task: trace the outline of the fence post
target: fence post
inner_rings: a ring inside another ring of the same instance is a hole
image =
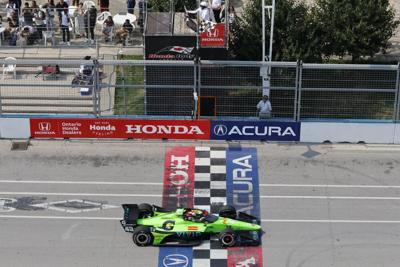
[[[298,79],[297,86],[297,110],[296,117],[297,115],[296,121],[300,121],[301,113],[301,100],[302,82],[302,81],[303,63],[300,59],[297,64]]]
[[[396,81],[395,96],[394,107],[394,111],[393,118],[394,122],[396,122],[400,120],[400,82],[400,62],[398,62],[396,76]]]
[[[100,116],[100,86],[99,71],[100,71],[99,67],[99,63],[97,59],[94,59],[93,61],[94,67],[93,65],[94,70],[93,89],[93,100],[94,104],[93,106],[94,110],[94,114],[98,117]]]
[[[294,96],[294,103],[293,116],[293,120],[296,121],[297,115],[297,111],[298,93],[299,75],[299,66],[300,62],[301,61],[297,60],[296,71],[295,81]]]
[[[201,59],[199,58],[196,63],[198,67],[197,82],[197,86],[198,90],[197,94],[198,102],[195,104],[197,105],[196,110],[198,112],[197,108],[199,103],[200,103],[201,99]],[[201,116],[201,114],[197,114],[196,118],[200,118]]]
[[[194,71],[193,76],[193,102],[194,104],[193,109],[192,113],[193,111],[192,117],[193,119],[197,119],[197,105],[198,101],[197,86],[197,68],[199,68],[199,64],[195,60],[193,70]]]
[[[1,89],[2,85],[0,85],[0,117],[2,114],[2,102]]]

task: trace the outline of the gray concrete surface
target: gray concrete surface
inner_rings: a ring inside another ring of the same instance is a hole
[[[131,141],[125,142],[69,141],[34,141],[27,151],[10,151],[11,142],[3,139],[0,143],[0,198],[20,198],[21,205],[14,211],[0,210],[0,266],[157,266],[158,248],[138,248],[133,245],[129,235],[123,232],[117,220],[123,215],[118,205],[128,202],[140,202],[161,203],[161,186],[163,171],[164,152],[168,146],[183,145],[200,145],[200,143],[150,142]],[[265,233],[263,237],[264,267],[317,266],[396,267],[400,261],[399,248],[400,215],[399,210],[400,146],[266,144],[255,142],[241,144],[258,148],[262,222]],[[104,209],[81,212],[68,206],[74,213],[51,209],[34,210],[23,203],[43,202],[43,198],[48,202],[76,199],[81,199],[113,206]],[[144,185],[132,184],[137,182],[150,184]],[[211,145],[204,141],[201,145]]]

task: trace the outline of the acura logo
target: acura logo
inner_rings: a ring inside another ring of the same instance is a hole
[[[188,258],[184,255],[180,254],[171,254],[166,256],[165,256],[163,260],[163,266],[166,267],[187,267],[189,263],[189,262]]]
[[[50,131],[51,129],[51,124],[48,122],[40,122],[38,126],[40,131]]]
[[[214,128],[214,134],[218,136],[223,136],[227,134],[228,130],[226,126],[224,125],[216,125]]]
[[[208,30],[207,33],[207,37],[211,38],[215,38],[219,36],[219,30],[216,28],[212,28]]]

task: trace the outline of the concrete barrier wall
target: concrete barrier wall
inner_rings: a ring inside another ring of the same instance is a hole
[[[342,142],[350,142],[354,143],[359,142],[371,143],[392,144],[396,139],[398,144],[399,142],[399,135],[395,140],[395,127],[400,131],[400,128],[398,124],[390,123],[346,123],[324,122],[301,122],[301,142],[320,142],[329,141],[333,143]]]
[[[395,124],[395,128],[394,141],[395,144],[400,144],[400,124]]]
[[[0,138],[11,138],[9,139],[18,138],[25,139],[30,138],[30,122],[29,118],[0,118]]]
[[[329,141],[333,143],[344,142],[348,142],[355,143],[360,142],[386,144],[400,144],[400,124],[388,123],[353,123],[319,122],[302,122],[301,127],[300,142],[311,142],[320,143],[325,141]],[[0,138],[7,138],[11,139],[18,138],[31,138],[30,122],[30,118],[0,118]]]

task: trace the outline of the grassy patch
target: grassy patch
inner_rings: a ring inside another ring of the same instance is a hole
[[[144,89],[144,66],[117,66],[116,71],[116,81],[115,98],[115,102],[114,115],[144,115],[144,96],[145,98]],[[124,56],[120,59],[127,60],[140,60],[144,58],[139,55],[135,56]]]

